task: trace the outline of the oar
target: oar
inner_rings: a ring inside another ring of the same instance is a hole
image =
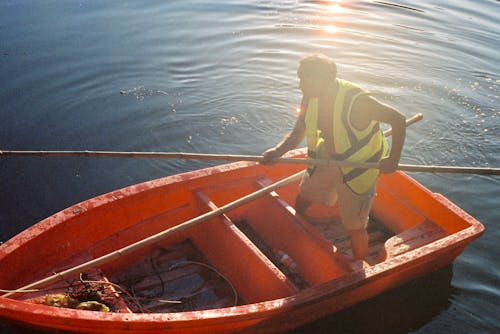
[[[219,160],[226,161],[250,161],[261,162],[264,157],[256,155],[232,155],[214,154],[194,153],[172,152],[124,152],[102,151],[26,151],[0,150],[0,156],[50,156],[77,157],[101,157],[124,158],[152,158],[175,159]],[[344,161],[325,160],[298,158],[277,158],[276,163],[304,164],[337,165],[343,167],[360,167],[367,166],[367,168],[376,168],[375,164],[366,165]],[[418,113],[406,120],[407,127],[423,119],[423,113]],[[384,132],[384,136],[390,136],[392,132],[392,128]]]
[[[101,157],[126,158],[150,158],[173,159],[190,159],[203,160],[226,161],[250,161],[261,162],[264,157],[257,155],[238,155],[216,154],[193,153],[173,152],[123,152],[101,151],[23,151],[4,150],[0,152],[0,156],[57,156]],[[500,168],[478,167],[442,166],[399,164],[398,169],[402,171],[415,172],[444,173],[480,174],[483,175],[500,175]],[[379,168],[379,165],[375,163],[360,163],[345,161],[299,158],[287,158],[282,157],[275,160],[276,163],[298,164],[305,165],[333,165],[341,167],[362,168]],[[412,125],[423,118],[422,114],[418,113],[406,120],[406,126]],[[391,136],[392,130],[391,129],[384,131],[384,136]]]
[[[135,243],[112,252],[95,259],[47,277],[43,279],[27,285],[0,296],[5,298],[14,296],[25,291],[42,288],[62,280],[68,279],[83,271],[103,264],[119,258],[127,254],[157,242],[170,235],[207,220],[225,213],[279,188],[289,184],[299,179],[305,171],[301,171],[293,175],[272,184],[250,194],[240,198],[221,207],[191,219],[185,222],[144,239]]]
[[[439,173],[469,174],[488,175],[500,175],[500,168],[478,167],[451,166],[443,166],[423,165],[399,164],[398,167],[399,170],[409,172],[416,172]]]
[[[148,158],[181,159],[210,160],[219,161],[250,161],[261,162],[264,158],[259,155],[236,155],[214,154],[171,152],[121,152],[99,151],[0,151],[0,156],[75,156],[98,157],[131,158]],[[409,172],[448,173],[491,175],[500,175],[500,168],[486,167],[445,166],[427,165],[398,164],[398,170]],[[317,159],[299,158],[290,158],[283,157],[275,159],[275,163],[299,164],[304,165],[333,165],[341,167],[362,168],[379,168],[378,163],[361,163],[345,161]]]

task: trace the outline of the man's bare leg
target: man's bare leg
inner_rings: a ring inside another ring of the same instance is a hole
[[[361,229],[351,230],[349,232],[351,241],[351,245],[354,257],[359,260],[364,260],[367,254],[368,248],[368,234],[365,228]]]
[[[295,205],[295,209],[300,215],[304,215],[305,213],[305,212],[311,204],[311,201],[304,199],[299,194],[296,198]]]

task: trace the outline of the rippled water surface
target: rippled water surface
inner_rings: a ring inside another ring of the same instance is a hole
[[[409,117],[422,111],[425,119],[408,129],[402,163],[500,167],[499,54],[500,26],[498,1],[304,1],[300,0],[266,1],[16,1],[0,1],[0,150],[71,150],[172,151],[241,154],[258,154],[278,141],[292,127],[300,97],[296,75],[297,60],[308,53],[320,51],[337,59],[340,77],[354,81]],[[500,182],[499,176],[416,174],[412,175],[432,190],[445,195],[487,226],[484,236],[470,245],[451,267],[301,329],[293,333],[473,333],[492,333],[500,330],[500,252],[496,243],[500,236],[499,222]],[[72,204],[120,187],[214,164],[208,161],[91,159],[87,158],[6,158],[0,158],[0,241],[4,241],[41,219]]]

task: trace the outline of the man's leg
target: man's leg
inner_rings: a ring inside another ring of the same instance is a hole
[[[365,228],[357,229],[349,231],[351,243],[353,254],[356,259],[361,260],[365,259],[368,249],[368,234]]]
[[[369,237],[366,228],[368,223],[370,210],[372,205],[374,195],[374,191],[371,191],[363,195],[358,195],[354,193],[344,184],[339,187],[339,206],[341,219],[345,229],[349,232],[351,243],[352,251],[355,259],[364,260],[368,252],[368,242]]]
[[[298,195],[297,195],[295,203],[295,208],[298,213],[302,215],[306,214],[305,213],[305,212],[311,204],[311,201],[304,199],[300,194]]]
[[[295,210],[303,216],[312,203],[319,203],[329,205],[333,205],[337,199],[337,194],[335,188],[336,180],[341,177],[340,170],[336,167],[319,167],[314,170],[313,176],[308,173],[305,174],[300,184],[299,194],[297,195],[295,203]]]

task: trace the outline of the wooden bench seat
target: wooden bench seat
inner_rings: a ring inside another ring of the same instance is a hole
[[[385,242],[382,254],[381,255],[380,262],[397,256],[435,241],[446,236],[447,232],[436,224],[429,220],[425,220],[425,221],[410,228],[390,238]]]

